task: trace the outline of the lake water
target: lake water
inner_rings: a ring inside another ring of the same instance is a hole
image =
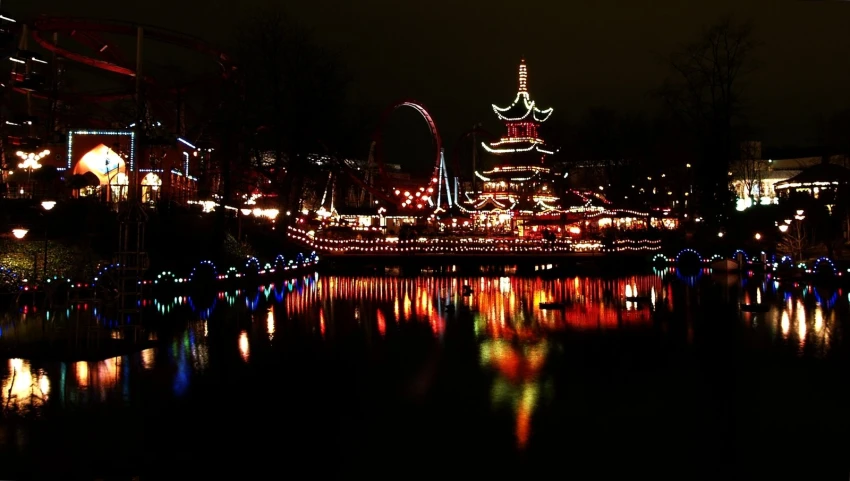
[[[583,479],[644,476],[678,479],[759,478],[793,473],[811,479],[848,476],[848,346],[844,334],[850,311],[847,294],[840,290],[776,284],[770,279],[660,270],[641,275],[611,278],[564,275],[545,278],[484,276],[346,277],[312,275],[281,284],[202,297],[146,302],[144,336],[159,340],[158,347],[98,362],[39,362],[22,359],[0,360],[0,478],[90,479],[141,474],[155,479],[217,475],[244,479],[280,477],[380,477],[550,475]],[[22,341],[94,317],[101,326],[118,326],[116,321],[86,306],[48,313],[30,309],[0,317],[0,346]],[[740,313],[739,303],[768,303],[765,313]],[[563,310],[540,310],[539,303],[563,303]],[[626,302],[625,296],[647,296],[643,303]]]

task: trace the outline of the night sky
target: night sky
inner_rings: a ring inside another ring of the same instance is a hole
[[[342,53],[356,80],[353,90],[362,104],[386,105],[400,98],[418,98],[430,108],[447,140],[481,121],[496,129],[489,103],[508,104],[516,92],[516,67],[521,54],[528,58],[530,94],[544,107],[553,106],[559,122],[570,123],[590,107],[602,106],[630,112],[655,109],[659,104],[648,95],[669,73],[663,59],[680,45],[696,37],[701,29],[726,14],[755,21],[760,69],[750,78],[750,122],[763,129],[763,139],[771,146],[814,142],[814,119],[850,105],[850,2],[810,2],[786,0],[644,1],[627,0],[607,1],[577,0],[568,2],[488,0],[400,2],[384,0],[332,1],[284,2],[284,9],[314,30],[319,40]],[[41,13],[131,20],[184,31],[225,45],[235,22],[253,7],[275,3],[258,0],[227,2],[156,0],[125,2],[110,0],[6,0],[1,6],[18,17]]]

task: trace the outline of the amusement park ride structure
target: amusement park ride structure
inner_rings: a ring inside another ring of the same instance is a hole
[[[341,162],[342,170],[353,183],[348,191],[347,203],[359,207],[373,207],[383,202],[383,206],[407,212],[410,216],[423,216],[430,215],[435,211],[448,209],[454,206],[458,188],[457,165],[451,178],[447,168],[442,140],[433,117],[421,102],[409,99],[396,102],[382,114],[379,124],[373,134],[368,157],[365,165],[358,166],[351,162]],[[385,162],[383,131],[393,113],[402,108],[411,108],[424,119],[430,133],[435,154],[431,176],[424,179],[393,171],[390,165]]]
[[[48,65],[38,54],[28,51],[29,39],[50,54],[52,71],[50,77],[52,85],[45,89],[43,76],[31,79],[42,85],[34,85],[30,82],[12,84],[13,91],[28,96],[28,109],[32,109],[32,98],[50,101],[52,120],[58,120],[55,105],[60,104],[84,104],[96,106],[123,100],[134,100],[137,106],[138,126],[153,132],[150,110],[167,123],[175,136],[192,136],[192,132],[186,132],[184,121],[186,108],[185,95],[190,90],[205,89],[209,91],[223,81],[229,80],[235,71],[235,66],[226,54],[197,38],[165,29],[122,22],[71,18],[41,17],[20,28],[21,48],[28,72],[33,61]],[[182,83],[169,83],[141,70],[144,62],[143,47],[146,40],[187,50],[212,59],[218,66],[218,72],[198,75]],[[63,91],[58,88],[61,78],[58,59],[84,65],[114,76],[113,80],[132,79],[133,83],[109,92],[75,92]],[[128,61],[115,40],[121,37],[136,37],[135,61]],[[73,43],[91,50],[91,54],[78,53],[69,47]],[[198,118],[209,118],[209,115],[198,115]],[[169,110],[178,114],[171,116]]]
[[[128,313],[137,312],[140,280],[148,265],[145,249],[145,228],[147,216],[142,206],[139,192],[142,176],[139,160],[154,156],[153,150],[176,142],[189,133],[193,142],[204,144],[200,137],[203,125],[187,133],[185,122],[187,106],[185,95],[190,89],[196,90],[229,81],[236,68],[227,55],[197,38],[160,28],[121,22],[73,18],[42,17],[26,22],[17,22],[6,14],[0,14],[0,34],[7,40],[12,71],[5,97],[6,111],[12,108],[10,93],[21,94],[26,97],[26,116],[14,115],[3,121],[2,150],[11,145],[30,152],[49,143],[63,142],[63,130],[68,130],[68,152],[72,134],[125,134],[131,137],[130,151],[123,154],[131,160],[125,167],[128,180],[127,201],[120,205],[119,243],[115,258],[118,282],[118,307]],[[146,40],[190,50],[211,58],[219,65],[219,71],[214,75],[203,75],[180,84],[163,82],[144,71],[144,45]],[[108,130],[74,131],[92,125],[73,125],[74,120],[61,118],[60,105],[84,105],[95,108],[114,102],[127,100],[133,104],[132,123],[124,128],[115,120]],[[59,88],[63,73],[62,65],[68,61],[78,63],[112,76],[124,88],[108,92],[70,92]],[[126,61],[114,39],[119,37],[135,37],[135,62]],[[29,50],[31,41],[49,53],[50,61],[46,60],[38,53]],[[92,51],[89,55],[75,52],[68,45],[72,41]],[[37,112],[48,119],[42,130],[39,126]],[[35,103],[39,100],[47,102],[48,108],[37,109]],[[51,72],[46,76],[37,71],[42,68]],[[198,115],[201,120],[210,119],[212,115]],[[19,39],[16,50],[11,43]],[[154,115],[169,124],[165,126]],[[207,154],[213,149],[203,149]]]
[[[203,124],[187,129],[184,122],[189,107],[185,101],[185,93],[202,89],[214,92],[217,85],[235,81],[236,65],[224,52],[197,38],[170,30],[124,22],[62,17],[40,17],[14,28],[20,39],[19,49],[11,57],[22,61],[12,66],[25,71],[13,73],[9,91],[26,97],[26,131],[19,135],[7,135],[5,140],[21,147],[38,148],[43,144],[65,142],[57,133],[66,128],[79,128],[64,117],[65,106],[85,105],[89,108],[100,108],[113,102],[134,101],[134,121],[131,125],[135,138],[136,151],[131,154],[137,160],[154,157],[153,150],[162,144],[175,143],[175,138],[185,138],[197,146],[208,144],[202,137]],[[401,210],[412,216],[426,216],[455,206],[459,188],[456,165],[451,178],[447,168],[442,139],[432,116],[422,103],[414,100],[404,100],[394,104],[384,112],[374,133],[368,159],[365,164],[346,161],[335,161],[330,184],[336,191],[342,174],[350,187],[358,187],[355,195],[348,194],[349,203]],[[433,140],[434,151],[433,170],[428,178],[400,175],[386,164],[383,145],[383,130],[393,113],[402,107],[412,109],[424,119]],[[184,49],[208,58],[218,65],[217,73],[200,75],[178,85],[170,84],[143,70],[143,46],[147,40]],[[134,85],[105,92],[72,92],[60,88],[63,61],[81,64],[112,76],[113,80],[131,79]],[[129,62],[115,39],[136,36],[135,62]],[[30,42],[48,53],[49,60],[42,60],[41,56],[28,50]],[[39,112],[48,119],[43,129],[34,119]],[[138,184],[137,172],[127,172],[131,184]],[[37,101],[45,101],[47,108],[37,109]],[[205,112],[196,116],[207,120],[213,116]],[[51,71],[47,76],[35,71],[40,68]],[[83,47],[88,53],[82,53],[71,45]],[[216,102],[211,102],[203,110],[215,108]],[[116,125],[103,125],[112,131]],[[130,189],[130,195],[137,195],[136,189]],[[217,95],[206,95],[211,100]]]

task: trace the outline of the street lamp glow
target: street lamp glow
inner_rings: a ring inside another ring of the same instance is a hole
[[[18,165],[19,168],[26,169],[38,169],[41,167],[40,160],[50,154],[50,150],[44,150],[44,151],[36,153],[31,152],[29,153],[21,151],[16,152],[16,155],[24,161]]]
[[[790,219],[786,219],[784,220],[785,224],[790,225],[792,222],[792,220]]]
[[[42,206],[44,210],[49,211],[54,207],[55,207],[56,203],[55,201],[47,200],[43,201],[42,200],[41,206]]]
[[[28,229],[22,228],[17,228],[12,230],[12,232],[13,236],[17,239],[23,239],[26,235],[28,233]]]
[[[760,233],[755,233],[755,236],[754,236],[757,241],[761,239],[762,237]]]
[[[779,226],[779,228],[780,232],[784,233],[788,231],[789,227],[788,225],[783,225],[785,224]]]
[[[717,232],[719,233],[717,234],[719,238],[721,238],[725,235],[724,234],[721,230],[721,232]]]

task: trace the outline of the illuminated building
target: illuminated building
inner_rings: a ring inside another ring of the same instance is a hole
[[[743,211],[755,205],[766,205],[779,204],[781,199],[786,199],[807,192],[811,197],[819,196],[823,186],[830,190],[833,183],[844,177],[841,170],[834,167],[818,167],[822,164],[827,163],[833,166],[850,167],[846,155],[833,155],[827,156],[819,155],[818,149],[790,149],[773,150],[771,158],[766,159],[760,158],[747,162],[735,163],[730,170],[731,187],[737,198],[736,210]],[[828,182],[829,184],[820,185],[816,182]],[[822,172],[830,169],[837,172]],[[816,193],[814,187],[818,188]]]
[[[552,114],[553,108],[540,109],[531,97],[528,88],[528,68],[523,59],[518,70],[518,89],[514,102],[507,107],[492,106],[494,112],[505,125],[505,134],[498,141],[481,144],[490,158],[484,161],[491,166],[474,172],[477,188],[465,193],[465,199],[461,199],[459,209],[472,216],[475,227],[483,227],[487,232],[513,234],[522,237],[540,237],[548,234],[576,238],[582,237],[587,231],[596,231],[611,227],[619,229],[674,228],[677,222],[669,217],[669,210],[652,214],[625,208],[616,208],[599,192],[592,190],[579,191],[565,188],[566,173],[555,170],[548,157],[556,152],[545,144],[539,131],[540,127]]]
[[[512,104],[507,107],[492,106],[495,113],[505,124],[506,134],[496,142],[482,143],[482,147],[492,158],[492,167],[474,171],[476,181],[481,187],[474,192],[467,192],[463,209],[475,214],[476,223],[489,228],[523,234],[524,228],[535,215],[559,211],[559,198],[552,168],[546,164],[546,157],[554,153],[545,143],[539,133],[539,126],[552,115],[553,108],[540,109],[531,98],[528,89],[528,71],[524,58],[519,65],[517,94]]]
[[[139,186],[140,202],[153,203],[161,199],[169,199],[183,204],[195,198],[197,190],[197,178],[191,175],[199,166],[199,153],[203,154],[206,149],[200,149],[183,139],[170,146],[147,146],[141,159],[136,158],[136,133],[132,130],[75,130],[68,133],[66,159],[58,169],[65,172],[65,177],[78,196],[97,196],[108,202],[124,201],[128,196],[131,173],[134,168],[137,172],[135,180]]]
[[[775,184],[774,189],[778,197],[789,199],[798,195],[805,195],[821,201],[826,205],[830,205],[840,201],[838,197],[850,184],[850,170],[842,166],[823,162],[806,169],[793,177]]]

